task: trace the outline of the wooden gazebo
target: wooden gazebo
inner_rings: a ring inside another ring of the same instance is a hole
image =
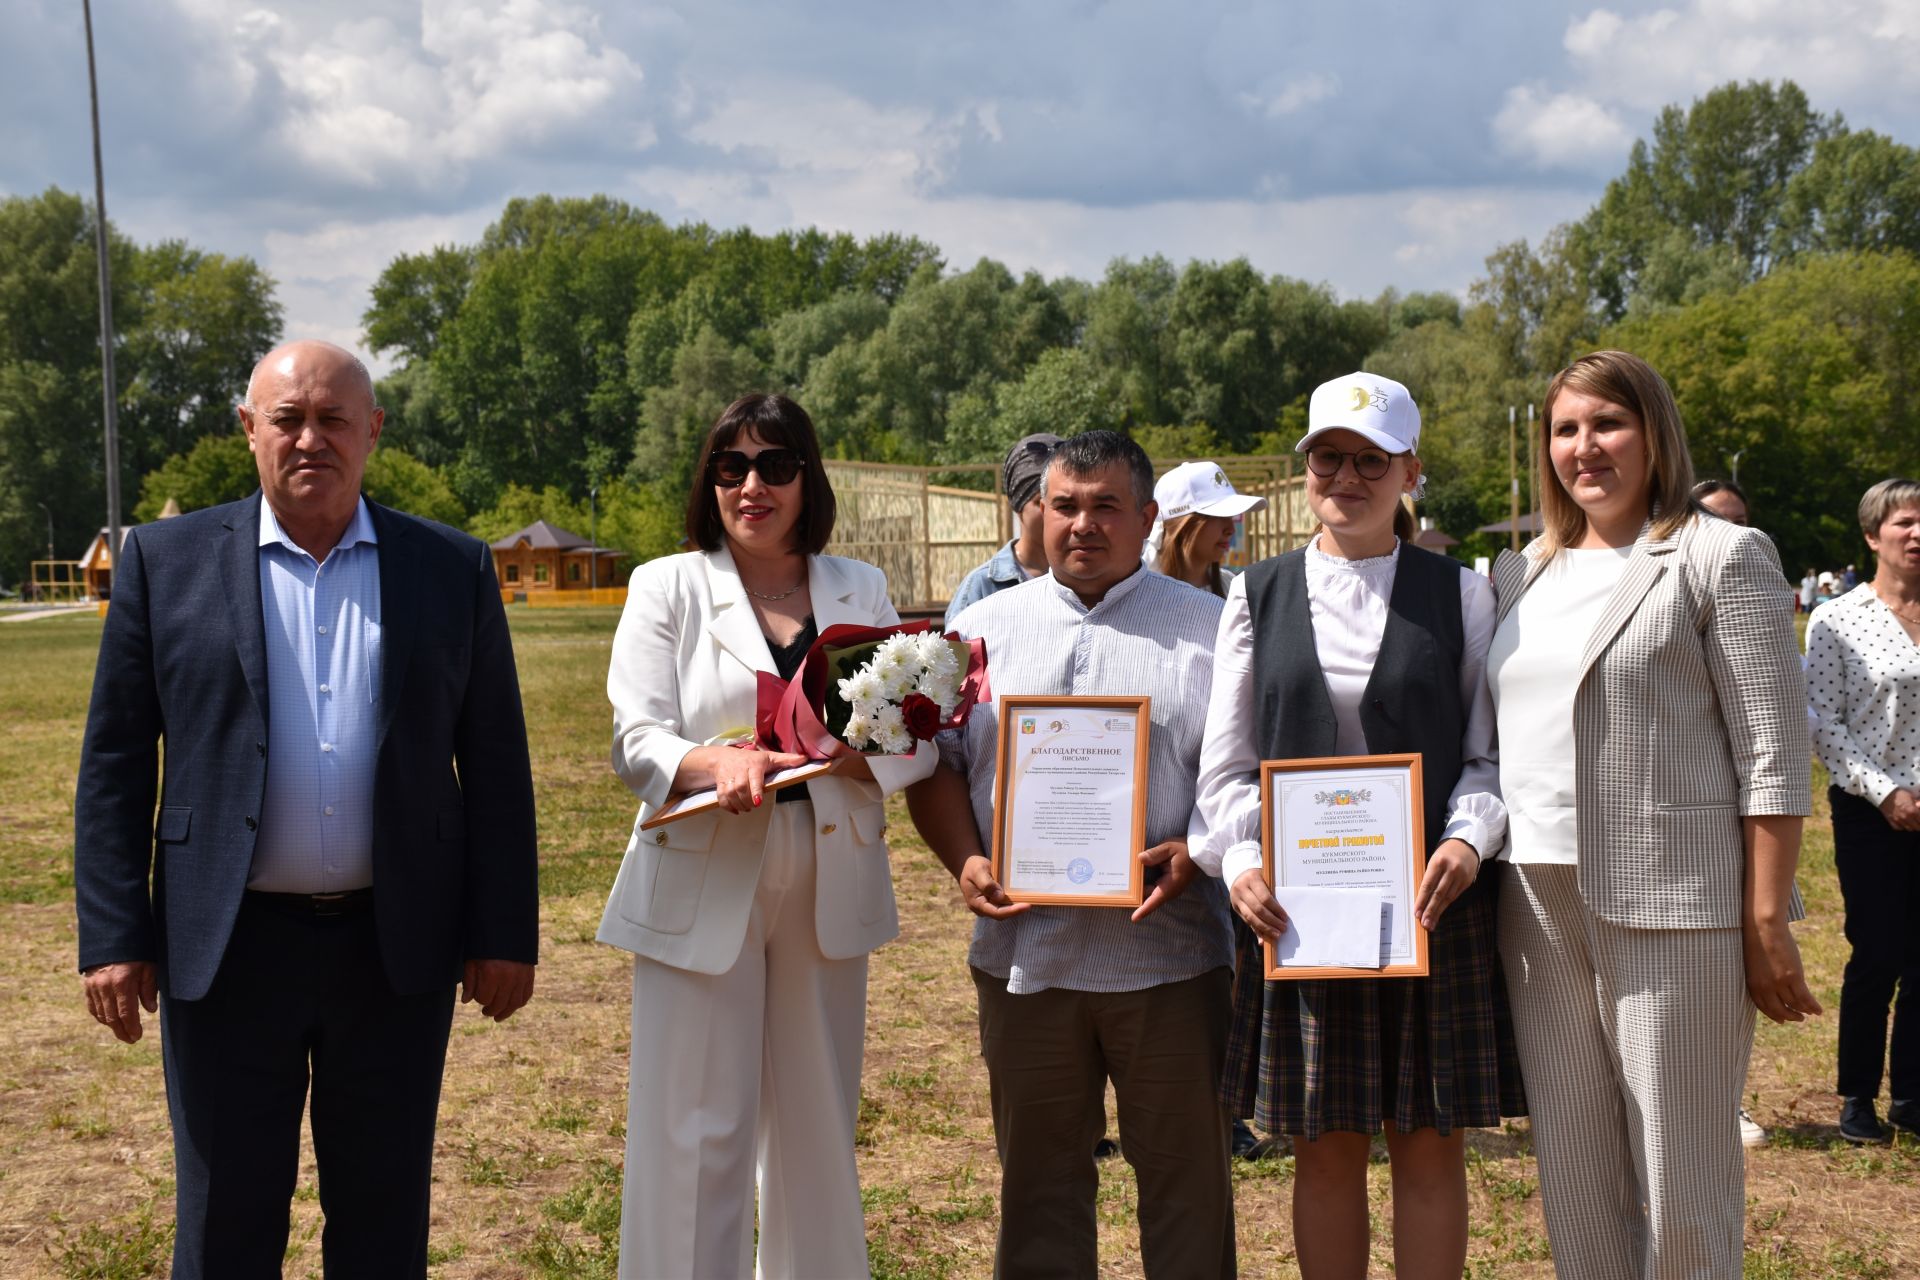
[[[620,585],[615,576],[619,551],[591,545],[590,540],[540,519],[490,544],[501,589],[512,593],[538,593],[608,588]]]

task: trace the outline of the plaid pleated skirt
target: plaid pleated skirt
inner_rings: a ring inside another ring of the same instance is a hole
[[[1497,863],[1451,905],[1429,940],[1428,978],[1265,981],[1263,952],[1256,936],[1235,918],[1238,956],[1222,1098],[1233,1116],[1248,1118],[1265,1131],[1316,1138],[1325,1131],[1380,1133],[1387,1118],[1401,1131],[1498,1126],[1502,1116],[1526,1115],[1527,1107],[1496,944]]]

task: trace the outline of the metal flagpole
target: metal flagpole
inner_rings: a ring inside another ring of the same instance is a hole
[[[103,379],[103,401],[108,537],[107,552],[110,571],[117,575],[121,535],[121,501],[117,425],[117,405],[107,216],[104,203],[104,183],[100,133],[100,118],[90,0],[83,0],[83,20],[86,36],[92,121],[92,141],[96,194],[96,244]]]
[[[1519,481],[1517,471],[1517,456],[1516,429],[1517,407],[1509,405],[1510,514],[1510,548],[1517,551],[1519,547]]]
[[[1537,445],[1538,434],[1535,428],[1535,404],[1528,403],[1528,429],[1527,438],[1529,459],[1527,473],[1527,507],[1530,523],[1532,515],[1539,512]],[[1537,535],[1540,531],[1529,528],[1530,535]]]

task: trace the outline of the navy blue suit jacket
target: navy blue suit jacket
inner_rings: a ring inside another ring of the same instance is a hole
[[[81,969],[112,962],[158,961],[162,989],[175,999],[198,1000],[211,986],[231,933],[251,866],[267,766],[267,658],[258,562],[259,492],[246,500],[133,528],[118,559],[85,733],[75,805],[75,876]],[[419,994],[457,980],[466,959],[537,959],[537,859],[530,765],[510,639],[489,549],[466,534],[368,502],[377,537],[383,633],[372,856],[377,928],[385,971],[396,993]]]

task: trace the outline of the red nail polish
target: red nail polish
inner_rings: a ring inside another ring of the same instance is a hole
[[[762,797],[757,795],[753,799],[753,803],[755,807],[759,807],[762,802]]]

